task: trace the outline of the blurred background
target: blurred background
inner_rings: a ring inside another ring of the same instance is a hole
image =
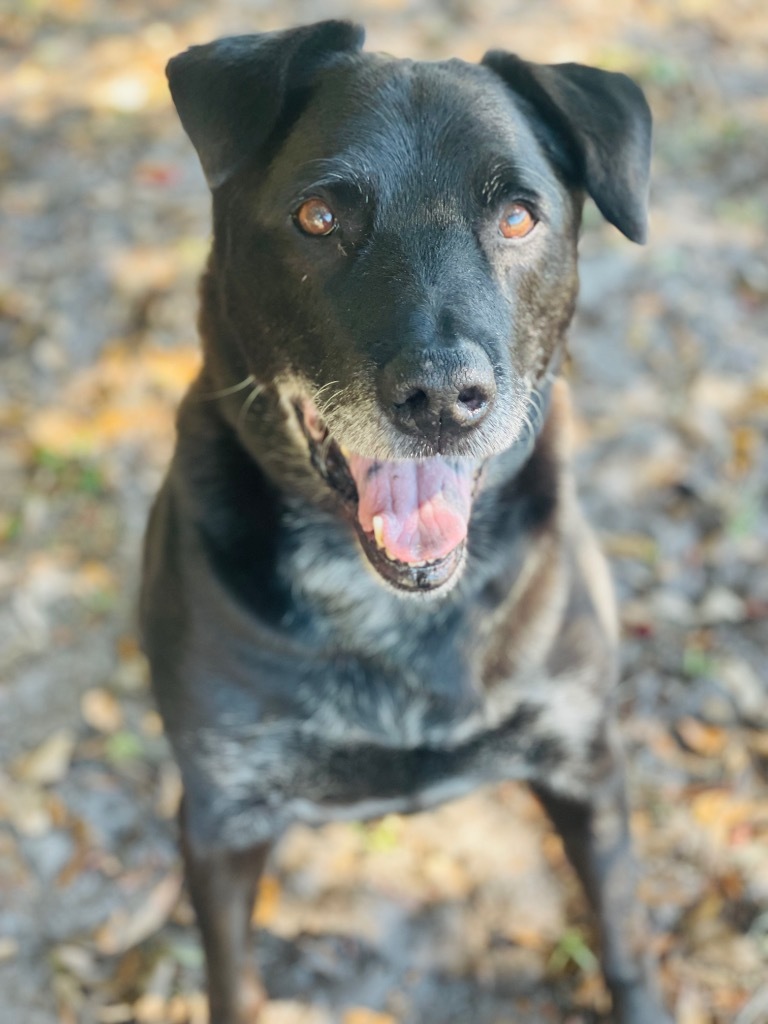
[[[633,824],[644,863],[643,897],[651,912],[664,985],[680,1024],[766,1024],[768,1011],[768,9],[763,0],[520,0],[358,0],[199,0],[5,0],[0,15],[0,1021],[27,1024],[203,1024],[201,954],[180,880],[173,819],[180,789],[149,696],[133,623],[139,553],[146,512],[172,448],[174,408],[197,365],[195,284],[209,243],[209,200],[196,159],[171,107],[163,72],[167,58],[195,41],[348,15],[367,24],[369,46],[403,56],[479,58],[490,47],[545,61],[575,60],[631,72],[647,91],[657,122],[650,244],[635,248],[587,208],[582,246],[582,293],[571,345],[580,490],[612,561],[623,609],[622,721],[631,764]],[[266,933],[258,951],[272,998],[264,1024],[510,1024],[521,1021],[584,1024],[609,1021],[590,920],[557,841],[525,789],[510,784],[422,816],[290,832],[270,867],[254,916]]]

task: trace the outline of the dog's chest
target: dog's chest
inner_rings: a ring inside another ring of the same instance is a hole
[[[314,685],[306,678],[313,695],[297,694],[304,705],[301,714],[237,725],[223,723],[195,732],[193,757],[217,796],[209,805],[214,818],[211,831],[241,841],[257,842],[276,834],[295,820],[317,825],[334,820],[358,820],[390,813],[411,813],[466,794],[484,784],[505,779],[531,779],[543,770],[550,776],[565,773],[576,784],[586,742],[599,722],[602,707],[585,692],[581,680],[545,680],[539,676],[515,678],[499,688],[494,698],[482,694],[462,709],[449,689],[441,695],[436,681],[416,692],[413,681],[352,660],[344,665],[316,664]]]
[[[530,778],[537,770],[559,771],[579,757],[600,719],[601,702],[574,663],[553,679],[544,662],[560,620],[559,601],[551,602],[547,629],[526,627],[527,637],[536,636],[537,655],[513,636],[514,607],[504,603],[489,609],[459,590],[444,603],[393,599],[352,557],[331,561],[316,554],[302,565],[291,616],[269,642],[247,615],[225,614],[226,599],[208,607],[192,637],[216,637],[217,712],[196,723],[178,754],[214,790],[212,831],[236,832],[255,841],[298,819],[313,823],[417,810],[469,792],[481,784],[506,778]],[[498,652],[509,649],[525,663],[516,667]],[[200,677],[199,693],[211,694],[210,680]],[[196,669],[206,675],[210,667],[195,657]]]
[[[549,692],[540,672],[524,673],[487,689],[478,673],[477,640],[464,619],[435,619],[431,631],[422,632],[413,616],[409,628],[399,630],[397,644],[380,642],[364,651],[335,647],[331,655],[293,660],[281,680],[290,682],[291,702],[252,719],[222,720],[195,734],[194,756],[225,800],[263,805],[260,814],[271,814],[264,805],[275,804],[281,815],[317,823],[339,817],[359,818],[391,811],[410,811],[468,792],[486,780],[526,776],[530,752],[553,732],[557,692]]]

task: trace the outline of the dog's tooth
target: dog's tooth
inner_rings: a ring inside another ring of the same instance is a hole
[[[372,525],[375,542],[379,549],[385,549],[384,530],[383,516],[377,515],[372,518]]]
[[[348,448],[337,441],[337,445],[341,453],[345,459],[349,459],[350,452]]]

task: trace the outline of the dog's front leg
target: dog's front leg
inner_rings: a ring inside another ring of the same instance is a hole
[[[645,913],[638,901],[636,891],[636,869],[631,847],[623,772],[620,758],[614,757],[608,771],[583,800],[563,796],[541,783],[533,787],[553,823],[563,839],[565,850],[581,881],[598,920],[602,950],[603,969],[612,997],[615,1024],[672,1024],[672,1019],[663,1008],[656,988],[648,954]]]
[[[249,959],[252,912],[259,880],[270,849],[269,842],[246,850],[205,852],[197,850],[187,827],[185,811],[183,807],[180,815],[181,843],[188,888],[202,936],[205,954],[210,1010],[210,1024],[254,1024],[264,999],[263,988]]]

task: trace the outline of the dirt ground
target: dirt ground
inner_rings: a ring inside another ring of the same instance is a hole
[[[630,72],[646,87],[657,122],[651,244],[633,247],[589,208],[582,244],[582,293],[571,345],[580,492],[611,559],[623,609],[622,718],[631,767],[633,820],[665,989],[681,1024],[767,1024],[768,1008],[768,9],[763,0],[482,1],[372,0],[351,5],[328,1],[18,0],[0,8],[0,829],[0,1024],[203,1023],[201,952],[180,880],[173,830],[179,787],[150,698],[133,627],[138,555],[146,510],[170,452],[173,407],[196,365],[195,284],[208,242],[208,201],[200,171],[166,95],[163,63],[184,46],[220,35],[349,14],[368,24],[369,46],[401,55],[477,59],[489,47],[507,47],[535,60],[580,60]],[[510,784],[421,816],[290,832],[271,865],[254,916],[265,932],[258,952],[272,999],[264,1024],[491,1024],[608,1022],[590,920],[558,844],[526,790]]]

